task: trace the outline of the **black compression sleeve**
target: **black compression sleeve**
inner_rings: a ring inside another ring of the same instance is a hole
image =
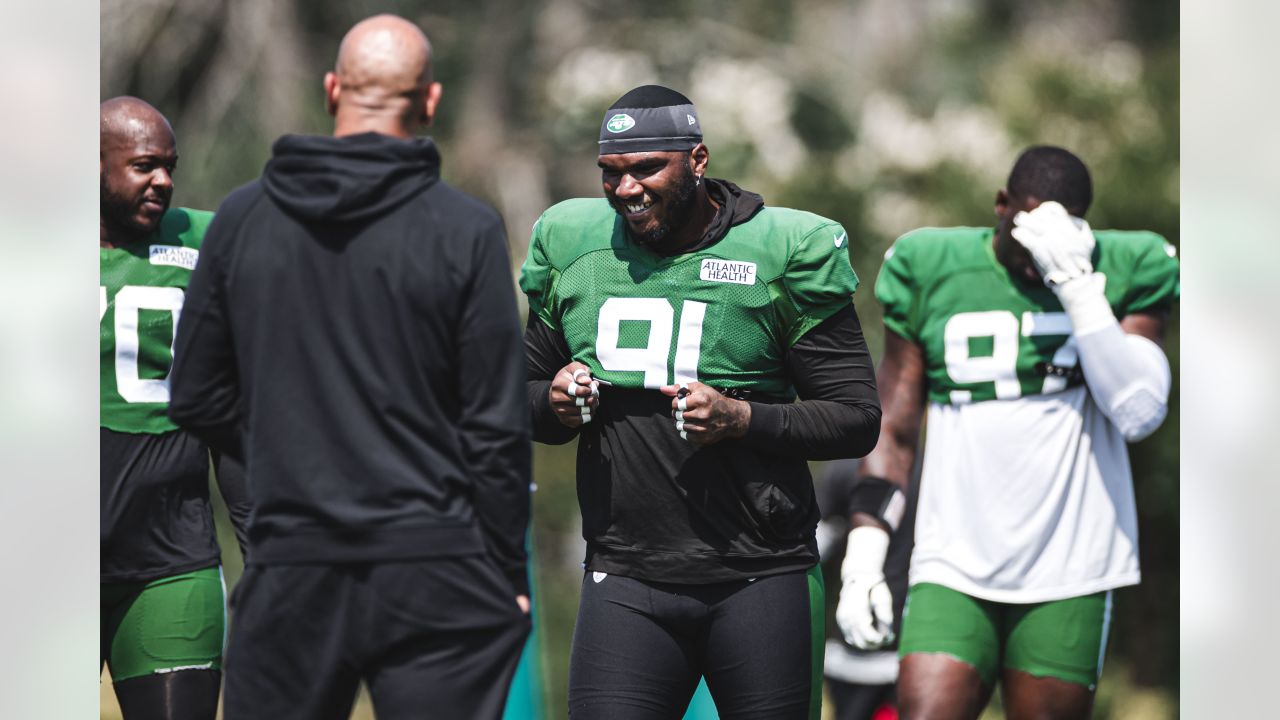
[[[534,314],[530,311],[524,338],[527,366],[527,389],[533,424],[533,439],[537,442],[556,445],[567,443],[575,437],[578,431],[561,424],[550,407],[549,392],[551,380],[558,371],[572,361],[571,353],[563,336],[552,330]]]
[[[825,460],[864,456],[875,447],[879,435],[881,412],[872,362],[852,303],[814,328],[794,344],[786,359],[787,371],[802,401],[784,406],[752,402],[750,425],[744,441],[771,453],[814,460]]]
[[[124,717],[135,720],[215,720],[222,672],[216,670],[181,670],[138,677],[112,683]]]

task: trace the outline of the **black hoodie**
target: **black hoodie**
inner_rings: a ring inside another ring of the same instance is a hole
[[[276,142],[262,178],[239,189],[225,200],[211,225],[191,280],[175,346],[170,413],[175,422],[232,455],[245,457],[255,510],[250,536],[253,563],[364,562],[489,553],[520,592],[526,592],[524,539],[529,516],[530,428],[523,392],[524,358],[504,227],[494,210],[439,181],[439,155],[429,138],[403,140],[371,133],[338,138],[287,135]]]

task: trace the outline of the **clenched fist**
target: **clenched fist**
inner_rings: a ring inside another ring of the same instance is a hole
[[[574,361],[557,372],[551,383],[549,390],[550,404],[558,420],[567,427],[578,428],[590,422],[596,409],[599,405],[599,383],[592,378],[589,368],[582,363]]]
[[[751,415],[749,402],[729,398],[712,388],[696,381],[660,387],[662,393],[673,398],[671,407],[676,429],[683,439],[700,446],[710,445],[724,440],[743,437],[748,429]]]

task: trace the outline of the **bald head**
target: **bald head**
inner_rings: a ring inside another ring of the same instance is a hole
[[[101,243],[107,247],[137,241],[154,232],[169,205],[173,190],[172,177],[178,158],[174,133],[168,121],[158,110],[138,98],[123,96],[107,100],[100,105],[100,197]]]
[[[412,135],[420,125],[429,123],[440,94],[440,85],[432,82],[431,47],[425,34],[413,23],[394,15],[382,14],[360,21],[348,32],[341,43],[334,71],[326,76],[325,83],[330,112],[338,118],[335,134],[340,135],[371,131],[395,135]]]
[[[166,117],[152,106],[139,98],[128,96],[119,96],[100,103],[100,151],[105,152],[109,146],[115,147],[122,143],[133,143],[142,138],[149,138],[159,141],[167,141],[169,145],[174,145],[174,133]]]

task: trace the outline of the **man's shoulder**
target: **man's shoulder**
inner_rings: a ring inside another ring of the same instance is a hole
[[[747,221],[732,227],[725,239],[715,246],[718,251],[732,253],[735,259],[748,257],[759,263],[759,275],[767,280],[786,272],[804,275],[803,267],[812,270],[822,267],[834,257],[843,257],[848,265],[848,234],[838,222],[813,213],[789,208],[765,206]],[[819,272],[818,277],[827,278],[826,272]]]
[[[618,217],[611,205],[603,198],[576,198],[563,201],[549,208],[539,217],[534,226],[534,242],[540,246],[540,251],[553,266],[563,268],[579,257],[593,250],[605,249],[612,246]]]
[[[162,225],[177,225],[206,227],[214,216],[214,212],[183,207],[171,207],[165,211],[161,221]]]
[[[537,222],[537,226],[546,230],[560,230],[593,229],[606,225],[611,228],[617,216],[616,210],[603,198],[572,198],[558,203],[545,210]]]
[[[836,221],[811,212],[785,207],[765,206],[748,221],[736,227],[766,232],[773,236],[781,233],[793,236],[801,239],[824,228],[841,228],[840,224]]]
[[[1176,257],[1176,249],[1164,237],[1155,232],[1143,230],[1094,230],[1093,233],[1103,262],[1111,261],[1118,264],[1133,265],[1149,254],[1166,255],[1171,258]]]
[[[956,269],[958,264],[977,262],[986,263],[993,234],[992,228],[962,227],[924,227],[907,232],[896,240],[886,253],[886,261],[896,257],[898,263],[905,263],[914,273],[925,273],[944,267]]]
[[[990,227],[953,226],[955,227],[925,227],[914,229],[900,236],[894,243],[895,248],[919,254],[931,254],[947,252],[963,252],[984,249],[984,244],[992,241],[993,231]]]
[[[430,204],[433,209],[440,210],[461,221],[473,222],[479,225],[488,225],[502,222],[499,213],[489,204],[443,181],[438,181],[420,196],[421,200]]]
[[[222,218],[219,225],[229,220],[236,220],[267,195],[261,178],[257,178],[235,188],[221,201],[215,217]]]
[[[159,229],[159,244],[199,248],[202,243],[206,231],[214,216],[213,212],[180,207],[171,207],[165,211],[161,219]]]
[[[1107,277],[1107,293],[1121,314],[1167,307],[1178,299],[1180,292],[1179,278],[1180,270],[1175,247],[1159,234],[1147,231],[1094,230],[1097,247],[1096,271]]]

